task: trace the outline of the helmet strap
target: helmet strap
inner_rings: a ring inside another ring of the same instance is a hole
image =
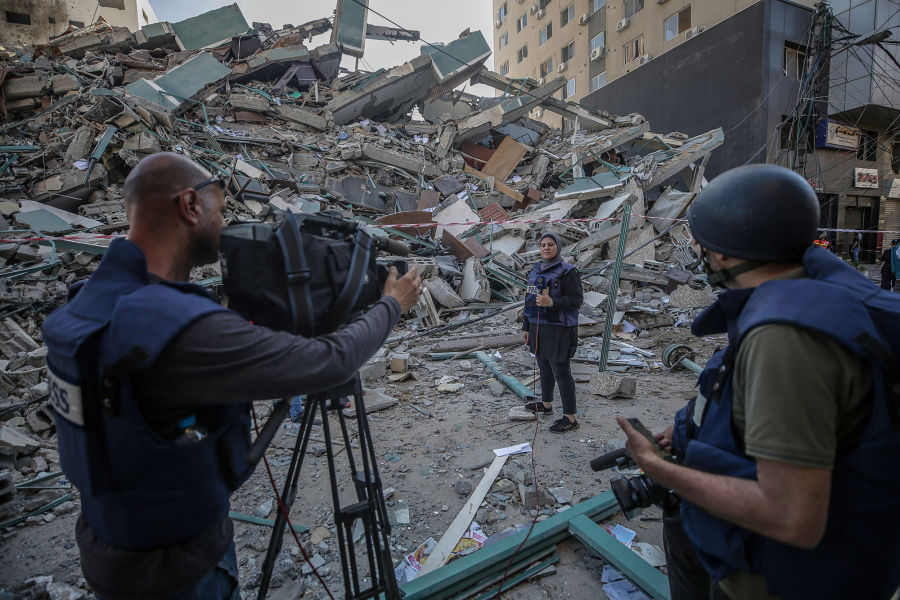
[[[723,268],[717,271],[712,271],[708,258],[706,248],[701,248],[701,255],[707,275],[709,284],[715,287],[725,288],[725,282],[733,279],[739,275],[759,268],[770,263],[759,261],[747,261],[728,269]]]

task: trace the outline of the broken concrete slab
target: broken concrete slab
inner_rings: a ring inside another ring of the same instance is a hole
[[[293,122],[302,124],[320,130],[325,130],[327,126],[327,122],[325,118],[321,117],[303,109],[286,106],[278,106],[275,110],[278,117]]]
[[[590,385],[590,390],[592,394],[604,396],[611,399],[619,397],[626,398],[634,398],[636,393],[637,380],[632,377],[623,377],[607,371],[605,372],[597,371],[591,374]]]
[[[184,49],[198,49],[222,42],[229,41],[232,36],[245,33],[250,30],[250,26],[245,19],[237,3],[235,3],[172,24],[175,33],[178,37]]]

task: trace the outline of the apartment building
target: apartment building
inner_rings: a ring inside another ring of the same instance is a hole
[[[575,102],[687,41],[760,0],[493,0],[495,71],[514,79],[565,75],[569,82],[557,95],[562,99]],[[531,116],[557,127],[572,127],[575,123],[565,123],[560,116],[537,109]],[[815,0],[802,0],[801,4],[812,5]]]
[[[26,44],[38,41],[46,41],[65,32],[69,26],[82,27],[94,23],[101,17],[112,26],[126,27],[133,32],[148,24],[159,22],[148,0],[0,0],[0,42],[7,43],[20,42]]]

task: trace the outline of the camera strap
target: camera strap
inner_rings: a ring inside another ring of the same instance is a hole
[[[292,323],[292,333],[301,335],[305,337],[313,337],[315,333],[313,310],[309,288],[309,283],[311,276],[304,253],[297,223],[292,213],[288,211],[285,216],[285,220],[275,233],[282,251],[285,264],[287,289],[288,297],[291,307]]]
[[[350,267],[343,288],[327,313],[322,317],[320,325],[322,331],[330,332],[335,330],[356,303],[365,281],[365,272],[370,260],[372,245],[372,239],[364,230],[358,230],[354,238],[354,246],[352,254]]]

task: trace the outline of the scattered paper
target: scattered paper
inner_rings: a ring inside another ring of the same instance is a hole
[[[635,543],[632,549],[633,551],[640,556],[653,567],[665,566],[666,562],[665,556],[662,550],[656,546],[645,542]]]
[[[528,453],[532,451],[529,442],[520,444],[504,448],[496,449],[493,450],[494,454],[499,457],[516,454]]]
[[[621,580],[625,578],[620,572],[613,567],[608,565],[604,565],[601,580],[603,584]]]
[[[512,177],[513,184],[514,183],[518,183],[523,180],[522,179],[519,175],[515,174]]]
[[[438,543],[433,538],[429,538],[412,553],[406,555],[395,570],[395,575],[399,584],[403,585],[414,579],[424,563]]]
[[[631,549],[632,542],[636,534],[636,532],[626,528],[619,524],[612,526],[606,524],[601,525],[619,541]]]
[[[417,376],[412,372],[408,372],[404,373],[400,373],[387,376],[391,381],[396,382],[400,382],[409,380],[418,381]]]
[[[608,596],[610,600],[650,600],[647,596],[636,587],[628,580],[624,579],[603,585],[602,590]]]
[[[503,358],[498,350],[495,349],[491,351],[490,357],[496,360],[500,360]]]
[[[82,159],[75,162],[74,165],[78,169],[83,171],[87,169],[89,165],[89,161],[85,160],[86,159]]]

